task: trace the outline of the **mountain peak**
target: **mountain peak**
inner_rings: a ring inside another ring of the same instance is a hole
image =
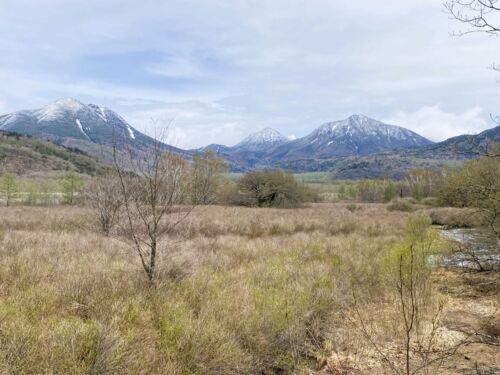
[[[64,98],[55,101],[41,108],[32,110],[24,110],[5,115],[0,117],[0,129],[52,140],[60,144],[71,146],[78,146],[85,151],[92,150],[90,143],[109,146],[113,146],[115,138],[119,135],[125,141],[140,149],[146,147],[154,141],[133,128],[121,117],[110,109],[92,104],[87,105],[74,98]],[[82,141],[88,143],[82,146]]]
[[[55,101],[52,103],[54,104],[62,106],[73,107],[79,107],[84,106],[84,104],[78,100],[70,97],[66,97],[68,98],[62,98]]]
[[[34,113],[37,118],[37,122],[52,121],[65,116],[66,113],[75,113],[84,108],[85,106],[84,104],[75,99],[69,98],[63,98],[49,104],[38,110],[34,111]]]
[[[293,159],[329,158],[336,157],[358,156],[402,148],[422,146],[433,143],[423,137],[407,129],[393,125],[389,125],[361,114],[355,114],[343,120],[325,123],[319,127],[307,136],[278,147],[276,151],[276,155]]]
[[[353,114],[348,118],[350,119],[358,121],[362,121],[367,119],[371,119],[367,116],[359,113],[360,114]]]
[[[352,123],[361,124],[359,125],[364,124],[370,122],[379,122],[363,114],[352,114],[347,120],[351,122]]]
[[[354,114],[343,120],[325,123],[318,128],[312,133],[317,133],[320,135],[325,135],[329,133],[332,135],[341,136],[346,134],[351,135],[356,133],[363,134],[366,136],[376,135],[389,137],[393,136],[398,137],[405,137],[411,135],[419,136],[417,134],[407,129],[398,126],[386,124],[362,114]]]
[[[54,108],[75,112],[85,107],[85,104],[73,98],[63,98],[57,100],[50,104],[42,108],[43,109],[49,109]]]
[[[261,130],[248,136],[234,147],[253,146],[264,146],[275,145],[283,143],[289,141],[286,137],[276,130],[271,128],[265,128]]]

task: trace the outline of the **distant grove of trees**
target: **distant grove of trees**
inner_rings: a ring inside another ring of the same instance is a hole
[[[22,178],[10,173],[0,174],[0,202],[2,202],[7,206],[16,204],[33,205],[49,205],[58,204],[63,202],[71,204],[76,203],[76,197],[84,183],[83,177],[74,171],[70,171],[59,178]]]
[[[476,159],[465,162],[462,167],[433,170],[418,169],[410,170],[402,180],[396,181],[390,179],[347,181],[334,183],[336,199],[375,203],[388,203],[399,198],[411,198],[416,202],[445,206],[472,207],[479,209],[487,222],[498,233],[499,229],[500,145],[491,145],[488,153]],[[174,181],[167,180],[159,182],[166,185],[176,182],[176,189],[181,189],[182,193],[176,199],[176,204],[197,205],[218,204],[266,207],[294,208],[305,202],[319,201],[318,190],[305,183],[298,182],[293,174],[277,170],[249,172],[235,181],[226,177],[227,167],[226,163],[209,151],[194,156],[191,162],[178,160],[180,177]],[[0,174],[0,199],[6,207],[15,204],[52,204],[63,203],[71,205],[85,200],[94,208],[100,210],[118,212],[121,207],[115,200],[121,188],[116,170],[108,169],[106,173],[89,179],[73,171],[69,171],[59,178],[45,179],[22,179],[10,173]],[[122,177],[135,175],[139,186],[144,183],[147,173],[122,168]],[[116,213],[110,212],[101,212],[103,232],[109,231],[109,226]],[[173,164],[163,168],[172,169]],[[171,169],[163,172],[173,173]]]
[[[339,199],[349,199],[372,203],[387,203],[396,198],[411,197],[417,201],[421,201],[425,198],[436,197],[444,184],[447,177],[454,173],[450,170],[435,170],[415,169],[409,171],[404,179],[397,181],[392,180],[388,178],[380,180],[363,180],[341,183],[338,192]]]
[[[475,192],[482,191],[476,184],[490,186],[489,191],[497,192],[493,186],[497,181],[498,155],[499,146],[492,146],[488,155],[464,163],[463,167],[449,168],[438,170],[415,169],[409,171],[403,179],[396,181],[391,179],[346,181],[334,182],[335,197],[340,200],[351,200],[370,203],[387,203],[397,198],[411,198],[417,202],[420,202],[461,207],[469,207],[483,203],[491,207],[495,200],[490,197],[478,199],[471,191],[474,186]],[[227,164],[212,152],[208,151],[194,156],[191,162],[186,163],[188,171],[183,178],[184,193],[182,203],[199,205],[214,204],[221,204],[263,207],[296,207],[305,202],[312,202],[320,200],[316,189],[311,187],[320,185],[298,182],[293,174],[275,170],[250,172],[235,180],[226,178]],[[22,179],[10,173],[0,174],[0,199],[5,205],[20,204],[50,204],[59,203],[74,204],[83,198],[87,200],[97,200],[98,194],[91,194],[90,190],[107,190],[116,187],[112,180],[116,177],[115,171],[110,169],[105,173],[92,178],[85,178],[74,171],[69,171],[59,178],[41,179]]]

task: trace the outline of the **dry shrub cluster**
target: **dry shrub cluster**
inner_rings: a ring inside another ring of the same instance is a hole
[[[429,210],[428,213],[431,219],[433,224],[437,225],[441,225],[450,228],[461,228],[466,227],[470,228],[480,226],[484,223],[480,213],[476,209],[464,208],[443,207],[441,208],[434,208]]]
[[[398,211],[411,212],[415,210],[415,209],[413,205],[410,200],[404,199],[394,199],[391,203],[387,205],[387,209],[390,211]]]

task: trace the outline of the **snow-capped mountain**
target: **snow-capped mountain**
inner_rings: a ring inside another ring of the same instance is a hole
[[[213,144],[197,150],[185,151],[166,145],[165,149],[171,150],[189,158],[192,152],[202,152],[209,149],[227,161],[232,171],[245,171],[269,168],[281,168],[294,171],[332,171],[340,168],[343,173],[337,172],[338,176],[344,178],[356,178],[362,176],[373,178],[388,175],[401,176],[407,170],[417,166],[416,159],[437,160],[445,160],[462,159],[479,147],[484,151],[489,143],[499,139],[500,126],[476,136],[461,136],[436,144],[410,130],[397,126],[386,124],[363,115],[352,115],[346,119],[323,124],[304,137],[293,140],[289,140],[276,130],[267,128],[250,135],[234,146],[228,146]],[[109,161],[112,157],[112,147],[117,140],[119,146],[125,144],[128,148],[139,151],[146,149],[156,143],[153,139],[133,128],[119,115],[110,109],[92,104],[86,105],[75,99],[61,99],[42,108],[34,110],[24,110],[0,116],[0,130],[29,135],[38,138],[47,139],[55,143],[82,150],[92,155]]]
[[[276,130],[267,128],[250,135],[233,147],[229,147],[217,144],[210,145],[199,150],[210,149],[228,161],[232,169],[238,171],[263,168],[271,168],[284,165],[288,169],[294,169],[294,162],[303,162],[325,159],[354,156],[361,156],[403,148],[408,148],[424,146],[432,144],[429,140],[405,128],[386,124],[363,115],[352,115],[347,119],[323,124],[304,137],[293,140],[288,139]]]
[[[264,148],[274,147],[275,146],[286,143],[288,139],[278,131],[271,128],[265,128],[265,129],[249,135],[236,145],[234,147],[235,149],[256,150],[260,150]]]
[[[251,134],[234,146],[226,146],[219,144],[212,144],[194,151],[195,152],[203,152],[207,150],[211,150],[221,157],[228,161],[231,169],[235,171],[240,171],[252,169],[262,166],[263,161],[265,164],[265,157],[276,147],[285,143],[289,140],[279,132],[271,128],[266,128],[255,133]]]
[[[431,141],[407,129],[393,125],[389,125],[362,115],[353,115],[347,119],[323,124],[308,135],[277,147],[273,151],[269,157],[273,160],[278,160],[310,159],[368,155],[374,153],[402,148],[415,147],[429,145]]]
[[[93,104],[86,105],[75,99],[68,98],[56,101],[42,108],[33,110],[24,110],[0,116],[0,130],[26,134],[36,137],[50,140],[55,143],[77,148],[93,154],[104,146],[122,145],[126,144],[131,147],[139,150],[144,149],[153,144],[154,140],[138,131],[131,126],[120,116],[112,110]]]

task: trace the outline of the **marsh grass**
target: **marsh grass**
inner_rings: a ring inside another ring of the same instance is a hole
[[[349,329],[341,311],[346,312],[353,306],[352,295],[356,294],[366,312],[378,311],[380,340],[391,340],[390,334],[383,334],[391,299],[380,272],[381,254],[401,239],[409,213],[387,211],[384,205],[366,204],[355,210],[344,204],[314,204],[297,210],[240,208],[211,206],[201,209],[167,239],[175,249],[168,258],[159,258],[158,282],[154,288],[149,284],[133,251],[125,244],[97,233],[89,223],[89,210],[76,207],[14,207],[0,209],[0,374],[260,374],[301,373],[316,366],[316,360],[330,352],[362,353],[361,339]]]

